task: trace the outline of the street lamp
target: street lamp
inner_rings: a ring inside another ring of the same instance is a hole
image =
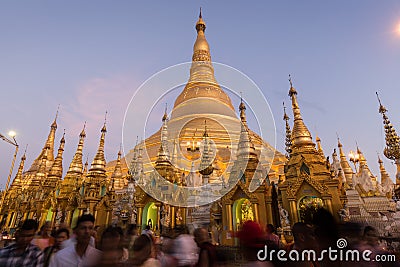
[[[14,146],[15,146],[15,150],[13,158],[12,163],[8,177],[5,189],[3,193],[1,205],[3,205],[5,197],[6,192],[8,188],[12,174],[16,158],[18,151],[19,146],[15,138],[16,134],[16,132],[15,131],[11,131],[7,134],[13,139],[11,140],[5,136],[0,133],[0,138],[10,144]]]
[[[354,163],[352,164],[354,164],[356,173],[358,173],[357,167],[356,165],[359,161],[359,156],[358,152],[356,152],[350,151],[349,156],[350,161]]]

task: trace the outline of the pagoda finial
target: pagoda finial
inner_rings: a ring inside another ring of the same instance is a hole
[[[99,144],[97,152],[92,162],[89,172],[94,172],[102,174],[105,174],[106,171],[105,168],[106,163],[104,153],[105,138],[106,128],[106,122],[105,120],[104,125],[101,130],[101,135]]]
[[[283,103],[284,113],[283,120],[285,120],[286,128],[286,132],[285,147],[286,155],[285,153],[286,158],[289,158],[292,151],[291,146],[292,148],[292,141],[291,137],[292,133],[288,120],[289,122],[289,117],[286,112],[286,109],[284,101]]]
[[[400,138],[386,114],[387,110],[382,104],[379,97],[378,93],[376,91],[376,93],[380,107],[378,112],[382,114],[385,133],[386,146],[384,149],[384,154],[388,159],[396,161],[396,165],[400,165],[399,161],[400,159]],[[396,176],[400,176],[399,172]]]
[[[241,121],[244,127],[245,126],[247,128],[246,110],[246,106],[243,100],[242,96],[242,92],[240,92],[241,96],[240,101],[239,109]]]
[[[311,134],[310,133],[308,129],[305,125],[302,118],[299,106],[297,100],[297,92],[293,86],[291,76],[289,75],[290,88],[289,93],[290,98],[291,96],[292,103],[292,107],[294,118],[294,122],[292,134],[292,143],[293,147],[299,147],[305,145],[315,145],[312,140]]]
[[[104,124],[101,130],[102,133],[105,132],[103,133],[107,132],[106,128],[107,116],[107,112],[108,114],[107,110],[105,113]]]
[[[60,105],[60,103],[57,108],[57,109],[56,113],[55,118],[51,126],[51,127],[56,129],[57,127],[57,123],[56,122],[58,117]]]
[[[206,27],[206,25],[202,17],[202,13],[200,9],[200,15],[195,27],[197,32],[197,37],[193,48],[193,52],[192,61],[206,61],[210,62],[211,60],[210,51],[209,46],[204,34]]]
[[[87,122],[85,122],[82,130],[79,136],[79,142],[76,151],[70,164],[69,168],[67,172],[67,175],[74,173],[74,175],[77,173],[81,174],[82,172],[83,165],[82,162],[82,154],[84,143],[84,142],[86,135],[85,131],[86,123]]]
[[[164,114],[162,118],[162,121],[165,122],[168,118],[167,107],[167,103],[165,103],[165,109]]]

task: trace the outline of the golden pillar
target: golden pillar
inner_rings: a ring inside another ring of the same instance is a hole
[[[171,218],[171,227],[172,229],[175,228],[176,223],[175,221],[176,219],[175,208],[174,206],[170,206],[171,214],[170,212]]]
[[[292,200],[289,200],[290,211],[291,223],[293,224],[299,221],[297,207],[296,208],[296,203],[294,199],[290,199]]]
[[[233,231],[233,219],[232,210],[232,206],[231,204],[227,204],[226,207],[228,217],[227,215],[228,230],[230,231]]]
[[[258,203],[252,203],[252,206],[254,214],[254,221],[259,222],[259,216]]]
[[[156,223],[158,231],[160,232],[160,218],[161,220],[160,215],[160,209],[161,203],[157,202],[158,203],[155,203],[157,210],[157,221]]]
[[[137,227],[140,229],[142,229],[142,219],[143,213],[142,215],[143,211],[143,206],[142,204],[138,204],[137,207]]]
[[[58,211],[56,208],[55,212],[52,213],[51,222],[51,227],[54,227],[55,225],[55,219]]]

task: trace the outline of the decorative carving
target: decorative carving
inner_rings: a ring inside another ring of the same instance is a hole
[[[297,178],[294,182],[289,185],[286,191],[287,193],[287,197],[296,199],[296,195],[304,181],[305,181],[309,184],[315,189],[322,195],[325,195],[330,196],[329,190],[327,186],[323,183],[311,178],[311,176],[305,173],[301,173],[299,178]]]

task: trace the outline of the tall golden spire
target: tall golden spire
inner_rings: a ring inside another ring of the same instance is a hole
[[[295,148],[307,145],[310,145],[315,146],[315,144],[313,143],[311,135],[308,129],[305,125],[302,118],[299,106],[297,100],[297,92],[295,88],[293,87],[292,82],[290,75],[289,74],[289,78],[290,86],[289,95],[291,98],[292,102],[292,106],[294,119],[294,123],[292,133],[292,147]]]
[[[64,133],[60,141],[60,145],[59,146],[57,155],[51,168],[48,175],[48,179],[53,178],[54,176],[55,180],[61,180],[63,171],[62,162],[63,158],[62,157],[64,149],[65,141],[65,131],[64,129]]]
[[[283,120],[285,120],[286,130],[285,147],[286,155],[285,153],[286,158],[289,158],[292,151],[291,146],[292,148],[292,132],[290,128],[289,122],[289,117],[286,112],[286,109],[284,101],[283,103],[284,113]]]
[[[46,164],[46,168],[50,168],[52,164],[54,161],[54,145],[55,135],[57,127],[57,124],[58,110],[57,110],[55,118],[52,124],[51,125],[49,134],[47,138],[44,146],[41,152],[38,157],[34,160],[31,166],[28,171],[29,172],[34,172],[38,170],[39,166],[41,163],[44,155],[46,154],[47,161]]]
[[[385,132],[386,147],[385,147],[383,152],[386,157],[391,160],[395,161],[395,162],[397,166],[396,183],[399,187],[400,185],[400,138],[397,134],[395,129],[394,128],[387,115],[386,114],[387,110],[382,104],[380,100],[377,91],[376,93],[380,107],[379,108],[379,113],[381,113],[383,118],[383,121]]]
[[[112,182],[114,185],[113,187],[118,190],[118,189],[122,189],[124,188],[124,184],[122,172],[121,163],[121,148],[118,153],[118,157],[117,160],[113,173],[111,177]]]
[[[193,50],[193,55],[192,60],[195,61],[211,61],[210,51],[209,46],[204,33],[206,28],[206,24],[202,18],[201,7],[198,21],[197,22],[195,27],[197,32],[197,38],[194,45]]]
[[[13,189],[21,188],[22,185],[23,175],[24,164],[26,159],[26,150],[25,152],[21,158],[21,161],[18,170],[14,179],[10,187],[10,190],[15,190]]]
[[[79,141],[76,152],[75,153],[71,163],[67,172],[67,177],[69,174],[73,175],[74,173],[77,174],[82,174],[83,163],[82,162],[82,154],[84,142],[86,135],[85,131],[86,121],[84,125],[84,126],[79,136]]]
[[[211,61],[210,49],[204,33],[206,28],[206,25],[200,12],[199,18],[196,24],[197,37],[193,48],[192,63],[190,71],[190,78],[183,91],[177,98],[174,104],[174,109],[184,102],[194,98],[199,98],[203,97],[208,98],[211,100],[217,100],[225,105],[233,111],[234,111],[230,98],[220,87],[215,78],[214,71]]]
[[[99,144],[97,152],[92,162],[91,167],[89,170],[89,173],[94,173],[105,174],[106,171],[105,168],[106,163],[104,153],[105,135],[107,131],[106,128],[106,120],[101,130],[101,135]]]

